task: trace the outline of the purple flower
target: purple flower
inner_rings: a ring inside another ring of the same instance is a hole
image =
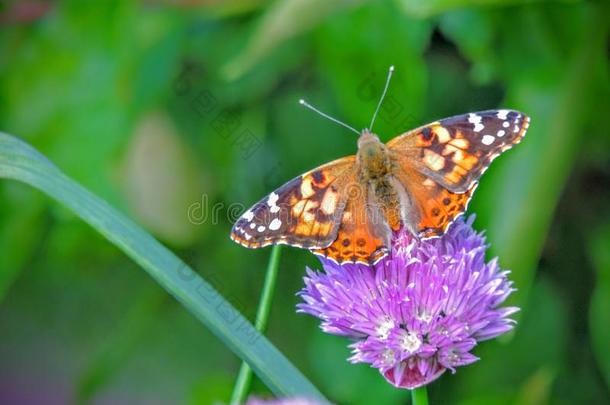
[[[390,255],[371,267],[360,264],[339,265],[321,258],[325,273],[307,270],[304,288],[299,294],[305,302],[298,304],[298,312],[307,313],[322,319],[321,327],[324,332],[348,337],[354,341],[350,346],[353,354],[349,359],[352,363],[367,363],[378,369],[388,381],[396,387],[412,389],[427,384],[436,379],[448,369],[454,372],[457,367],[471,364],[479,359],[470,352],[478,342],[496,337],[512,329],[515,322],[507,317],[519,310],[515,307],[499,307],[514,289],[507,277],[509,271],[501,271],[495,258],[485,263],[486,239],[472,229],[473,215],[467,220],[457,220],[445,235],[439,238],[419,241],[403,231],[397,236]]]

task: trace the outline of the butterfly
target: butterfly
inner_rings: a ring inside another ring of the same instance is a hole
[[[274,244],[284,244],[307,249],[340,264],[349,263],[375,264],[388,254],[393,236],[403,227],[416,237],[424,239],[441,236],[456,219],[464,213],[482,175],[497,156],[521,141],[529,126],[530,118],[519,111],[504,109],[469,113],[439,120],[397,136],[385,144],[367,128],[359,132],[302,101],[309,108],[359,134],[357,154],[341,158],[321,166],[291,180],[248,209],[234,224],[230,237],[237,243],[248,248],[258,248]],[[384,91],[371,122],[371,129],[387,89],[393,68],[390,68]]]

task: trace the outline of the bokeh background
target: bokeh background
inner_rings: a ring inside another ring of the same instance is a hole
[[[484,176],[469,211],[477,214],[476,228],[487,232],[492,254],[511,272],[518,291],[510,300],[523,308],[515,334],[482,344],[474,350],[482,360],[453,374],[448,373],[429,387],[431,404],[539,404],[610,403],[610,133],[609,38],[610,8],[603,1],[435,0],[360,1],[292,0],[269,2],[261,0],[151,1],[7,1],[0,6],[0,129],[28,140],[72,177],[139,222],[214,285],[252,320],[270,250],[244,250],[228,239],[231,224],[242,209],[302,171],[356,151],[355,135],[297,105],[300,97],[358,128],[368,125],[390,64],[397,69],[376,128],[383,140],[437,118],[496,107],[515,108],[531,115],[531,128],[523,143],[498,159]],[[0,188],[0,403],[205,404],[228,402],[240,361],[130,260],[63,207],[23,185],[2,180]],[[346,340],[322,334],[314,318],[294,313],[306,265],[320,267],[307,251],[284,248],[268,336],[331,400],[341,404],[408,404],[408,392],[394,389],[367,365],[348,365]],[[255,379],[253,392],[269,396],[265,387]]]

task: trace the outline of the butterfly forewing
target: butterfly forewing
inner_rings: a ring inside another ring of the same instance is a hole
[[[403,161],[408,168],[417,170],[442,186],[456,193],[467,192],[498,155],[519,142],[525,134],[529,124],[529,117],[522,113],[512,110],[490,110],[451,117],[434,122],[397,137],[387,143],[388,148]]]
[[[231,233],[231,239],[246,247],[256,248],[274,244],[286,244],[302,248],[317,249],[327,247],[336,239],[341,215],[345,205],[344,198],[340,191],[349,174],[354,170],[354,155],[331,162],[304,174],[290,181],[260,201],[242,215],[235,224]]]

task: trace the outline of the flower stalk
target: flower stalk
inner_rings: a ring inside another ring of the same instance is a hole
[[[426,386],[422,386],[411,391],[411,404],[414,405],[428,405],[428,399],[427,388]]]

